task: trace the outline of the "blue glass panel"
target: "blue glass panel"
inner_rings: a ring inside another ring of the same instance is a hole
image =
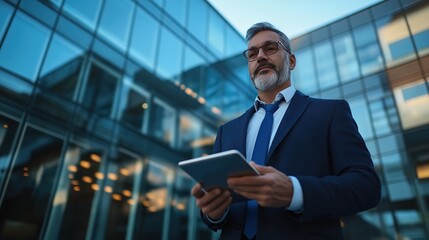
[[[225,32],[225,23],[222,17],[215,10],[211,9],[210,8],[209,15],[209,25],[208,38],[209,46],[210,50],[218,56],[223,56],[225,48],[225,38],[224,40]]]
[[[156,55],[157,43],[158,38],[158,34],[160,27],[160,23],[157,21],[146,12],[138,8],[136,14],[131,39],[130,52],[130,56],[139,63],[142,64],[149,69],[153,69]]]
[[[182,58],[183,46],[183,42],[168,30],[165,28],[162,29],[160,47],[158,58],[158,61],[156,69],[157,74],[161,77],[172,81],[177,80],[180,78]]]
[[[297,89],[309,94],[315,93],[318,89],[316,76],[315,74],[314,61],[312,53],[310,48],[304,48],[294,52],[297,60],[296,68],[292,72],[292,82]]]
[[[353,33],[355,40],[357,51],[361,66],[361,71],[363,75],[367,75],[380,70],[383,68],[383,61],[381,52],[379,47],[377,38],[375,30],[372,24],[367,25],[363,26],[354,30]]]
[[[206,66],[205,60],[191,48],[188,45],[185,49],[184,65],[184,69],[182,75],[182,83],[187,87],[191,89],[198,94],[200,93],[201,89],[201,84],[203,77],[204,70]]]
[[[246,41],[245,41],[243,36],[242,36],[232,28],[228,26],[227,25],[226,32],[226,37],[225,50],[226,58],[236,55],[243,55],[241,54],[247,47]]]
[[[333,50],[332,45],[330,41],[326,41],[319,43],[314,46],[314,50],[316,62],[316,67],[318,75],[319,85],[322,90],[327,88],[332,87],[338,84],[338,78]]]
[[[49,36],[50,32],[47,28],[20,12],[17,12],[0,51],[0,66],[1,66],[17,74],[27,78],[33,81],[36,79],[43,55],[47,46]]]
[[[187,0],[179,0],[181,1],[173,0],[166,0],[165,5],[165,10],[178,22],[183,26],[185,26],[186,15],[187,5]]]
[[[426,85],[425,82],[422,82],[422,83],[412,86],[413,87],[403,88],[402,91],[404,100],[407,101],[412,99],[417,98],[421,96],[428,95],[428,90]]]
[[[364,139],[368,139],[373,138],[374,134],[373,133],[371,121],[369,114],[368,106],[365,101],[365,100],[360,98],[354,98],[349,100],[350,107],[352,111],[353,116],[358,126],[360,134],[361,134]]]
[[[0,2],[0,42],[3,37],[3,35],[9,22],[10,21],[13,10],[13,9],[8,3],[7,5],[4,1]]]
[[[132,12],[134,4],[130,1],[123,1],[109,0],[105,1],[99,28],[98,31],[101,36],[116,47],[123,51],[126,49],[128,41],[129,33],[132,17]]]
[[[429,48],[429,29],[418,33],[413,36],[417,49],[419,52],[428,48]]]
[[[414,53],[413,52],[414,50],[410,38],[404,38],[397,41],[393,42],[392,42],[388,45],[392,58],[393,61],[398,60],[407,56]]]
[[[207,42],[207,29],[208,11],[207,2],[198,0],[189,0],[189,6],[188,23],[188,27],[190,34],[192,34],[204,44]]]
[[[334,45],[336,54],[336,58],[338,66],[341,82],[347,82],[353,80],[359,77],[359,66],[357,61],[357,57],[355,51],[355,49],[351,35],[349,33],[345,33],[334,38]]]
[[[66,12],[77,21],[82,24],[87,28],[91,30],[94,30],[100,12],[101,6],[101,0],[93,0],[89,1],[85,0],[67,0],[64,5],[63,9]]]

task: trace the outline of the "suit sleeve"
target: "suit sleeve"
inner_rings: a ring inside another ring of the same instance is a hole
[[[303,192],[304,203],[303,212],[300,216],[295,216],[301,221],[310,221],[332,219],[360,212],[376,206],[380,200],[381,188],[380,181],[374,169],[371,157],[361,136],[358,131],[358,128],[352,116],[350,108],[346,101],[338,101],[332,115],[328,137],[329,145],[330,162],[332,171],[331,175],[322,177],[308,176],[296,176],[300,182]]]

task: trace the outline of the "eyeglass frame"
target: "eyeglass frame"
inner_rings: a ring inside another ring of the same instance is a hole
[[[248,62],[252,62],[257,60],[257,54],[256,57],[254,60],[250,60],[247,55],[246,53],[247,53],[251,50],[256,49],[258,50],[258,54],[259,54],[259,50],[262,49],[263,53],[267,55],[267,56],[272,55],[278,52],[279,46],[278,48],[279,43],[287,53],[291,54],[290,52],[284,45],[281,41],[266,41],[262,46],[258,47],[250,48],[243,51],[243,55],[244,55]],[[262,48],[267,45],[273,43],[277,43],[277,49],[274,53],[270,54],[266,54],[264,50]]]

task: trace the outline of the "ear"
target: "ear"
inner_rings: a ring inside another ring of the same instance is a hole
[[[294,54],[291,54],[289,55],[290,67],[289,66],[290,70],[293,70],[295,68],[296,64],[296,59]]]

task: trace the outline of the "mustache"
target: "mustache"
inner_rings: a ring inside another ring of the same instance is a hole
[[[254,72],[254,76],[255,75],[260,71],[260,69],[267,67],[270,67],[274,69],[276,69],[276,66],[274,64],[268,63],[263,63],[257,67]]]

